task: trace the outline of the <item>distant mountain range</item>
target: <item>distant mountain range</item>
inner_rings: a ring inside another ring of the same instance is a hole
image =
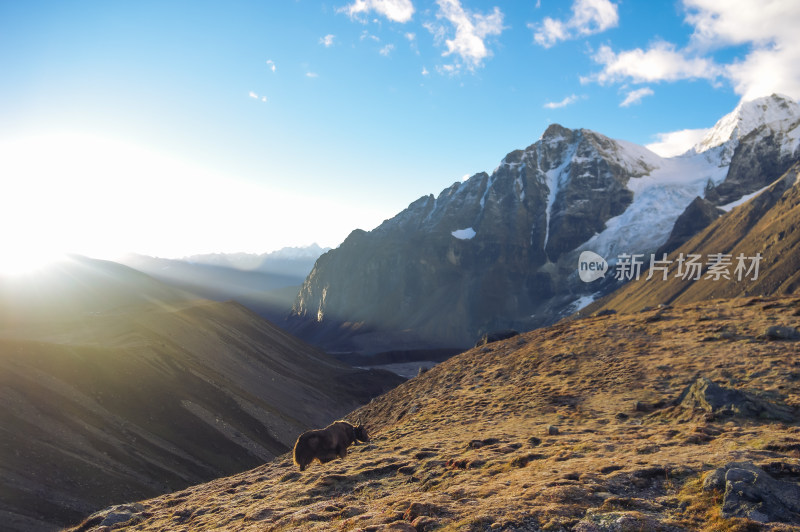
[[[511,151],[491,174],[479,173],[442,191],[437,197],[425,195],[372,231],[354,230],[341,246],[320,256],[295,301],[290,330],[331,350],[373,351],[404,348],[469,346],[485,331],[508,328],[525,330],[555,322],[620,286],[614,279],[583,284],[577,276],[577,257],[588,249],[616,263],[620,254],[649,254],[668,244],[673,250],[720,215],[770,185],[800,159],[800,106],[789,98],[775,95],[743,103],[720,120],[700,143],[679,157],[663,158],[641,146],[609,138],[589,130],[551,125],[539,140],[526,149]]]
[[[120,262],[147,274],[163,282],[203,298],[219,301],[234,300],[244,305],[258,314],[275,322],[282,322],[289,313],[300,285],[311,270],[317,258],[330,249],[313,244],[306,247],[289,247],[273,252],[261,254],[237,253],[219,253],[188,256],[181,259],[168,259],[132,254],[122,258]]]
[[[345,365],[292,336],[238,304],[204,301],[123,265],[79,257],[73,258],[26,280],[0,278],[0,529],[26,531],[55,530],[105,505],[151,496],[251,468],[291,449],[298,432],[326,424],[403,380],[387,372],[358,370]]]

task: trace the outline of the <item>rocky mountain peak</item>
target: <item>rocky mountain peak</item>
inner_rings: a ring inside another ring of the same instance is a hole
[[[557,123],[553,123],[546,129],[542,136],[542,140],[548,141],[557,140],[569,136],[573,131]]]

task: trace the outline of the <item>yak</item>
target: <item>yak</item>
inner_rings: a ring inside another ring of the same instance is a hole
[[[369,438],[365,427],[361,425],[354,426],[348,422],[341,420],[333,423],[323,429],[308,430],[299,436],[294,446],[293,455],[294,462],[302,471],[317,458],[323,464],[338,458],[344,459],[347,454],[347,448],[356,441],[368,442]]]

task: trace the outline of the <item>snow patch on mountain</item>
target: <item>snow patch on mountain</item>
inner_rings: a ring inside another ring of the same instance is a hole
[[[555,168],[544,173],[545,177],[545,183],[548,188],[545,225],[545,235],[543,248],[546,249],[549,238],[551,214],[559,190],[563,182],[564,175],[566,170],[574,158],[577,150],[577,143],[570,146],[570,150],[564,158],[561,164]]]
[[[719,208],[727,212],[738,206],[743,204],[762,193],[765,190],[771,186],[770,184],[750,194],[744,195],[739,199],[728,204],[719,206]]]
[[[469,240],[475,237],[476,231],[472,227],[468,227],[468,228],[456,230],[451,232],[452,236],[460,240]]]

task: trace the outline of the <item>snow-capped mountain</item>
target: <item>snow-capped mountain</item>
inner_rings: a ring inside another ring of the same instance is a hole
[[[578,253],[589,249],[613,261],[621,253],[651,253],[667,242],[676,220],[697,197],[720,207],[755,192],[781,175],[800,155],[798,148],[799,105],[778,95],[744,103],[720,120],[699,145],[680,157],[664,158],[639,145],[609,138],[589,130],[550,125],[539,140],[526,149],[511,151],[491,174],[479,173],[442,191],[438,196],[424,196],[371,232],[354,231],[340,247],[321,256],[299,292],[293,313],[303,332],[312,323],[317,334],[329,327],[333,336],[341,333],[340,323],[361,324],[361,329],[411,332],[428,344],[467,345],[482,331],[510,327],[528,328],[548,323],[590,301],[599,288],[579,282],[575,273]]]
[[[774,95],[741,103],[730,113],[721,118],[708,132],[701,141],[689,151],[693,153],[701,153],[718,148],[724,148],[719,150],[722,164],[729,164],[739,140],[745,137],[750,133],[765,126],[775,124],[777,129],[787,131],[786,126],[796,122],[800,119],[800,105],[789,97],[773,94]],[[793,138],[798,138],[796,129]]]

